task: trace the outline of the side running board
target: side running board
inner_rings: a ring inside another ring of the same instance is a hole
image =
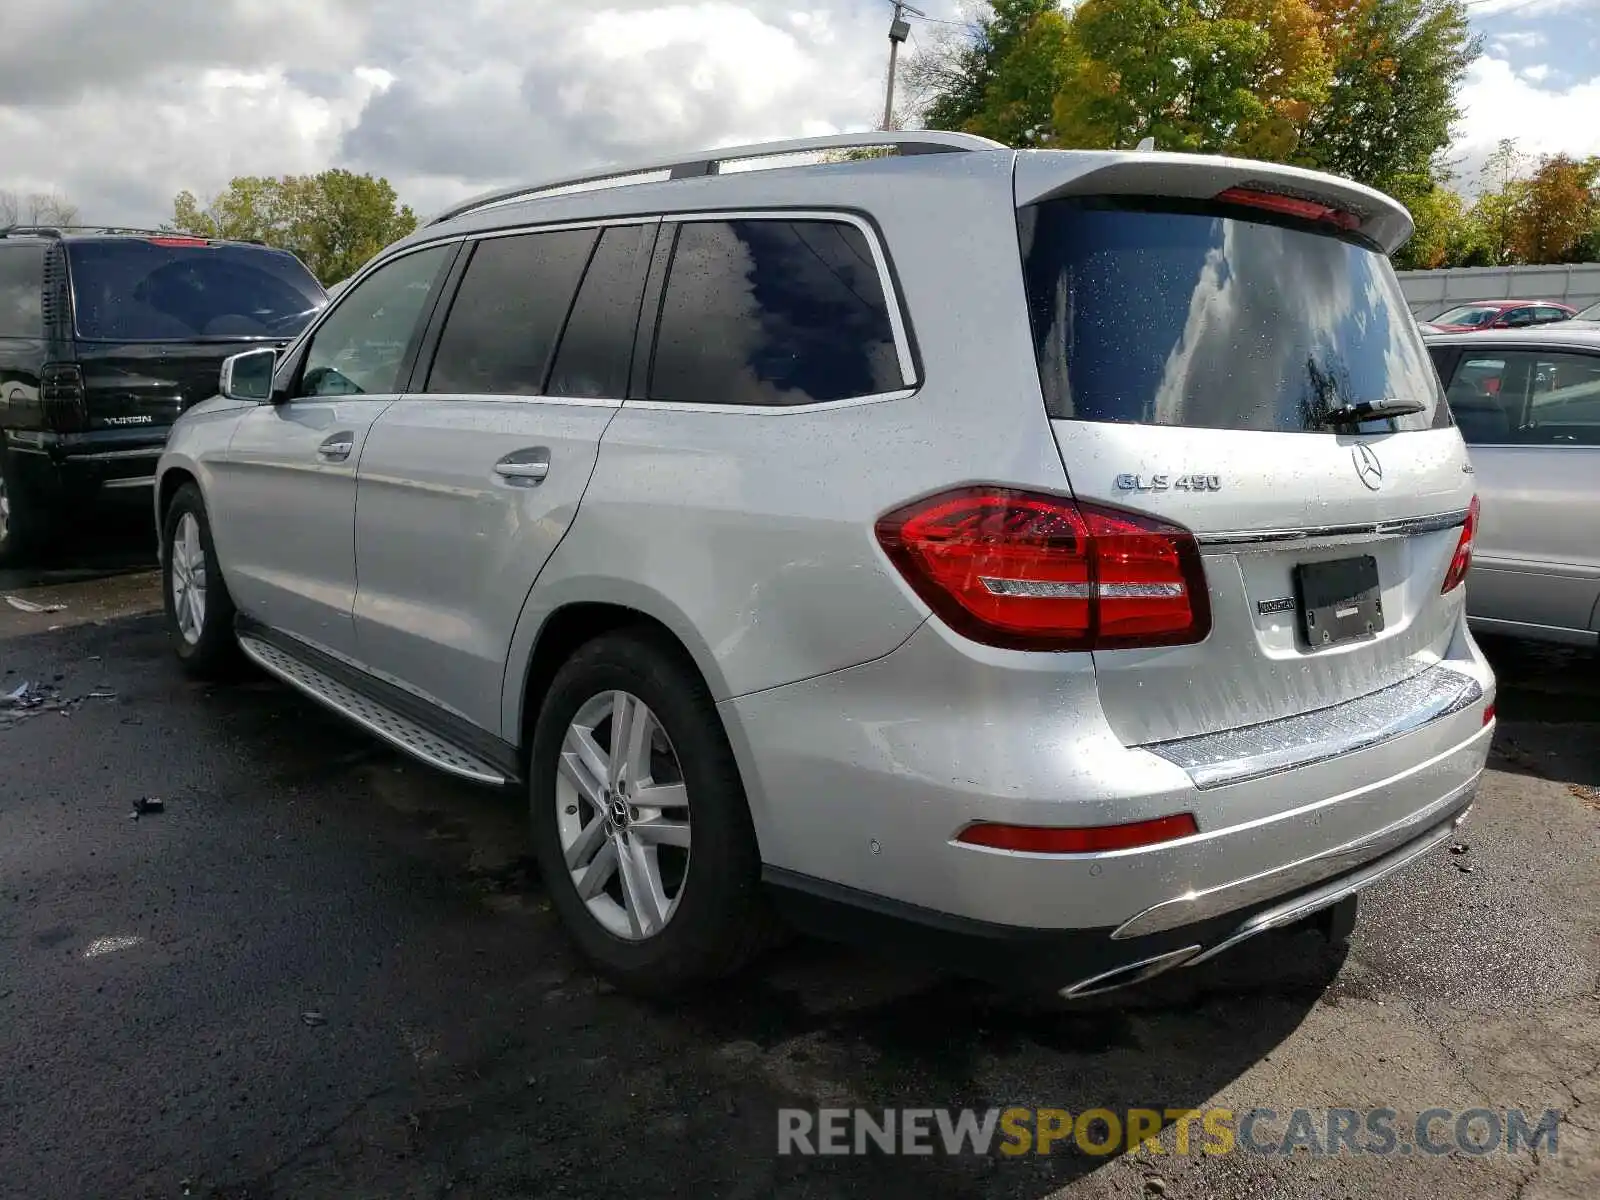
[[[435,768],[478,783],[499,786],[513,781],[516,773],[489,760],[491,755],[466,749],[456,740],[397,710],[397,705],[379,700],[372,692],[391,690],[372,679],[370,686],[355,686],[359,671],[331,662],[321,662],[324,656],[308,647],[302,648],[266,629],[241,623],[237,638],[244,655],[267,672],[338,713],[375,736]],[[510,757],[509,746],[503,756]]]

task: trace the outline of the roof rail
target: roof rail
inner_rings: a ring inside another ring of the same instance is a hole
[[[720,164],[733,161],[825,151],[878,147],[897,149],[902,155],[998,150],[1008,149],[1001,143],[972,134],[918,130],[829,135],[722,148],[689,156],[609,167],[585,174],[554,179],[485,193],[446,209],[427,220],[424,225],[431,226],[486,207],[548,191],[667,171],[671,179],[718,175]]]
[[[15,224],[8,226],[0,226],[0,238],[15,234],[34,236],[59,237],[69,233],[128,235],[160,237],[183,237],[198,236],[170,230],[160,230],[129,227],[69,224]]]

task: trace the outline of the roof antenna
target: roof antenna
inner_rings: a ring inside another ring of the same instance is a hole
[[[1149,152],[1155,150],[1155,139],[1151,136],[1147,136],[1140,140],[1135,148],[1135,152]]]

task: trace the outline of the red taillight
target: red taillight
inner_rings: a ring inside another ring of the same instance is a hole
[[[1039,827],[980,822],[968,826],[957,835],[957,841],[966,844],[1013,851],[1062,854],[1089,853],[1135,848],[1176,840],[1198,833],[1198,826],[1192,814],[1183,813],[1154,819],[1118,825],[1081,827]]]
[[[174,247],[181,246],[207,246],[211,243],[205,238],[181,237],[152,237],[147,239],[148,243],[153,245]]]
[[[1496,714],[1496,706],[1492,701],[1483,710],[1482,724],[1486,727],[1495,720]]]
[[[1319,202],[1276,193],[1236,187],[1227,189],[1213,198],[1220,202],[1243,205],[1311,221],[1330,223],[1342,229],[1351,230],[1360,227],[1360,218],[1356,215]]]
[[[1479,516],[1480,506],[1479,498],[1475,495],[1470,503],[1466,520],[1462,528],[1454,554],[1441,589],[1441,594],[1450,592],[1464,581],[1470,568],[1475,534]]]
[[[87,420],[84,379],[79,365],[70,363],[46,363],[41,367],[39,394],[41,413],[44,425],[52,431],[61,433],[80,432],[85,428]]]
[[[997,488],[973,488],[936,496],[882,517],[875,529],[881,545],[919,596],[954,629],[973,640],[1000,647],[1035,650],[1084,650],[1184,644],[1203,640],[1211,628],[1208,596],[1197,544],[1189,531],[1142,515],[1061,498]]]

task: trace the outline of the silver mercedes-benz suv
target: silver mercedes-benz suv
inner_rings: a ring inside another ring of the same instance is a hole
[[[1346,931],[1357,890],[1445,840],[1471,802],[1492,737],[1494,681],[1462,618],[1477,513],[1472,469],[1386,255],[1411,233],[1409,215],[1388,197],[1337,178],[1258,162],[1151,152],[1018,152],[966,135],[908,132],[745,147],[494,194],[449,210],[370,262],[294,343],[230,359],[217,396],[183,415],[160,462],[156,501],[168,612],[179,660],[208,675],[243,656],[441,771],[526,792],[537,858],[553,903],[586,957],[625,987],[658,991],[732,970],[758,945],[771,909],[809,930],[932,951],[954,968],[1081,996],[1202,960],[1259,932],[1309,917]]]

